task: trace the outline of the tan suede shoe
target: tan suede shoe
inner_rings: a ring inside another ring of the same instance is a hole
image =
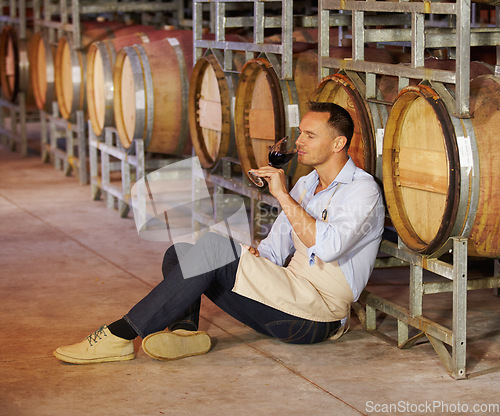
[[[173,360],[196,355],[200,355],[208,352],[211,347],[211,341],[209,335],[202,331],[189,331],[180,329],[172,332],[159,332],[151,334],[144,338],[142,345],[144,351],[153,358],[160,360]]]
[[[134,346],[132,341],[117,337],[110,332],[105,324],[81,342],[73,345],[59,347],[54,352],[54,356],[62,361],[75,364],[86,364],[106,362],[131,360],[135,358]]]

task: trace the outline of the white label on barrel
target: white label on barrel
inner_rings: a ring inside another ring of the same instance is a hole
[[[81,80],[82,74],[80,67],[81,66],[73,66],[71,71],[72,81],[76,83],[77,82]]]
[[[460,136],[456,138],[459,152],[460,160],[460,164],[462,168],[467,168],[467,173],[470,173],[471,169],[473,165],[473,158],[471,145],[469,137]]]
[[[179,41],[175,38],[168,38],[168,42],[169,42],[171,46],[178,46],[180,45]]]
[[[288,109],[289,127],[298,127],[300,123],[299,109],[297,104],[290,104],[292,105],[288,105]]]
[[[231,111],[234,116],[235,113],[235,103],[236,97],[232,97],[231,102]]]
[[[385,131],[386,130],[378,128],[376,134],[376,148],[377,154],[378,156],[382,155],[383,151],[383,143],[384,133]]]

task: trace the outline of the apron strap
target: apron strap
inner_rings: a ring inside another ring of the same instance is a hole
[[[351,311],[351,307],[349,307],[349,310],[346,319],[345,323],[341,326],[335,334],[328,339],[332,341],[338,340],[342,335],[343,335],[349,331],[350,327]]]
[[[308,190],[309,189],[305,188],[304,189],[301,194],[298,201],[298,204],[301,205],[304,198]]]
[[[328,213],[328,207],[340,184],[340,183],[341,182],[337,183],[331,195],[328,200],[328,201],[321,215],[321,220],[326,221]],[[304,189],[299,197],[299,200],[297,201],[299,205],[302,205],[302,202],[308,190],[309,189],[305,188]]]

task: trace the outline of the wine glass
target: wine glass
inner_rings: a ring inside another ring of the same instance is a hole
[[[271,146],[268,155],[269,165],[276,168],[280,168],[290,161],[294,156],[297,152],[297,150],[294,146],[294,142],[288,139],[288,135]],[[258,187],[264,187],[265,183],[264,179],[258,176],[251,170],[248,173],[249,179]]]

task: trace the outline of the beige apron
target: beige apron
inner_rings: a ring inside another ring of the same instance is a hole
[[[310,266],[307,248],[292,230],[292,237],[296,251],[287,267],[278,266],[266,258],[255,256],[243,247],[233,291],[241,295],[252,299],[289,314],[309,320],[324,322],[340,320],[348,315],[353,298],[353,293],[337,261],[333,262],[325,262],[316,256],[314,265]]]

